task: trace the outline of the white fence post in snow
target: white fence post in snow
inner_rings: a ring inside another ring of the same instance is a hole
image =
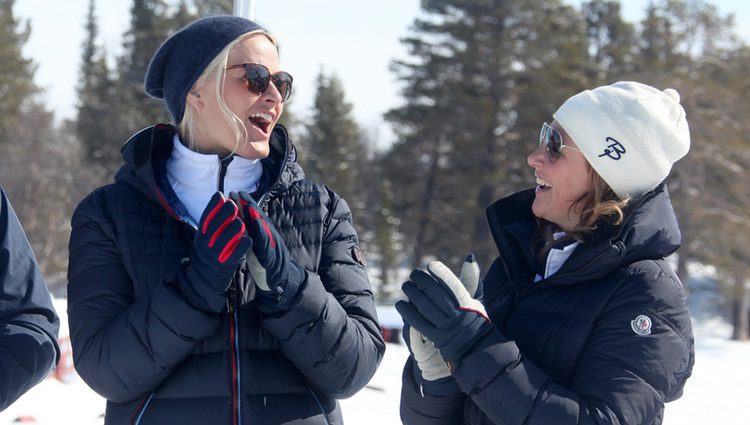
[[[254,20],[255,10],[255,0],[234,0],[234,10],[233,14],[236,16],[242,17],[247,19]]]

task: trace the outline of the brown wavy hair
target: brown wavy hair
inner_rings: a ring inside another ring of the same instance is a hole
[[[561,231],[560,227],[546,220],[538,218],[536,236],[534,240],[535,249],[539,254],[539,258],[543,259],[552,247],[566,240],[582,241],[586,235],[596,231],[600,224],[607,223],[615,225],[622,224],[624,217],[624,210],[631,198],[620,199],[611,188],[587,162],[587,169],[592,178],[592,182],[590,190],[573,202],[567,211],[570,213],[578,208],[581,210],[580,221],[575,230],[568,232],[564,239],[554,240],[553,233]]]

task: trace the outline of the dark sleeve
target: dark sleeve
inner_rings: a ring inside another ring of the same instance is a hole
[[[33,253],[17,217],[1,187],[0,190],[0,411],[5,409],[29,389],[38,383],[52,370],[60,355],[57,339],[59,328],[59,320],[52,305],[52,301]]]
[[[385,351],[385,345],[376,316],[373,294],[364,266],[356,260],[358,238],[352,224],[349,206],[337,195],[332,194],[330,221],[323,239],[322,255],[318,274],[309,271],[293,308],[282,316],[263,319],[263,326],[280,340],[282,352],[301,372],[317,390],[337,398],[345,398],[353,395],[367,383],[375,372]]]
[[[405,365],[402,376],[402,384],[400,406],[400,416],[404,425],[453,425],[463,423],[463,415],[465,395],[459,391],[440,396],[435,396],[424,390],[416,377],[414,359],[410,355]]]
[[[555,382],[521,353],[515,343],[507,339],[496,329],[485,337],[457,366],[453,373],[463,392],[471,395],[473,401],[494,423],[539,425],[544,424],[649,424],[662,413],[664,403],[679,395],[693,365],[693,350],[692,333],[681,285],[670,277],[653,279],[641,275],[629,278],[614,297],[612,304],[600,317],[582,354],[570,383],[565,386]],[[648,315],[653,321],[650,335],[637,335],[631,328],[631,321],[642,313]]]
[[[68,278],[68,314],[71,340],[76,370],[86,383],[99,394],[111,401],[122,402],[132,400],[153,389],[171,373],[175,366],[191,353],[200,341],[214,332],[219,323],[219,316],[202,313],[186,301],[173,287],[162,282],[154,282],[151,293],[135,299],[131,279],[122,262],[120,249],[101,200],[91,196],[80,204],[72,217]]]

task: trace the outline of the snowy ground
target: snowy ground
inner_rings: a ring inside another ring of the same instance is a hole
[[[695,323],[696,343],[696,364],[692,378],[687,383],[683,398],[667,405],[664,425],[696,425],[700,424],[743,425],[750,424],[750,343],[733,342],[728,340],[730,330],[726,323],[714,318],[703,318]],[[13,421],[22,416],[33,416],[39,425],[101,425],[105,402],[94,393],[78,378],[74,377],[70,383],[64,383],[54,377],[48,379],[33,389],[0,415],[0,425],[27,422]],[[381,367],[366,388],[353,397],[342,402],[346,424],[357,425],[379,425],[400,423],[398,414],[401,369],[408,352],[403,345],[389,344]],[[64,300],[57,310],[65,312]]]

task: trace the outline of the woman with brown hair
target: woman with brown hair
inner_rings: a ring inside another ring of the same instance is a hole
[[[401,416],[405,424],[606,424],[657,425],[662,423],[665,403],[679,398],[694,363],[693,338],[683,287],[666,258],[678,249],[681,235],[664,181],[673,163],[687,153],[690,141],[688,125],[676,90],[660,90],[636,82],[622,82],[585,91],[570,98],[558,109],[551,124],[543,123],[538,147],[526,160],[533,169],[538,186],[497,201],[486,210],[490,227],[500,254],[484,277],[484,295],[478,299],[440,262],[431,262],[426,271],[416,269],[402,288],[409,300],[396,304],[407,325],[411,354],[403,374]]]

